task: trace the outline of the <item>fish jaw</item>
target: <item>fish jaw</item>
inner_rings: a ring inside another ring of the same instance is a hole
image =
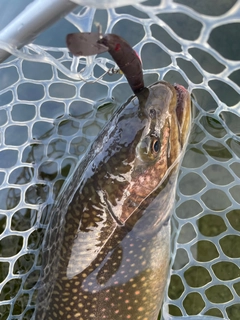
[[[191,127],[193,106],[191,101],[191,97],[189,93],[186,89],[186,88],[178,84],[175,84],[174,87],[176,90],[178,99],[176,111],[179,126],[180,134],[180,140],[182,148],[184,148],[185,147],[188,140],[189,135]]]

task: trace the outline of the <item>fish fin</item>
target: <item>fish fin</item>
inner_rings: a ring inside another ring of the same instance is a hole
[[[120,267],[122,262],[123,254],[123,250],[121,245],[118,245],[113,251],[109,257],[106,262],[99,271],[96,278],[99,284],[101,285],[106,284],[109,279],[115,274]]]
[[[86,56],[93,55],[101,53],[108,51],[108,47],[102,44],[98,43],[98,41],[100,38],[100,34],[98,33],[73,33],[67,35],[66,40],[67,46],[69,50],[73,55],[78,56]]]
[[[80,230],[75,238],[71,248],[71,255],[68,264],[66,272],[67,277],[70,279],[82,272],[88,267],[90,266],[92,262],[96,259],[114,232],[117,226],[113,220],[110,224],[104,225],[103,221],[96,223],[96,226],[83,229],[85,230]],[[104,259],[105,255],[103,254],[100,259]]]

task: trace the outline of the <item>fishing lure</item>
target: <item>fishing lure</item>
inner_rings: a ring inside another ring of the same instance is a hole
[[[142,69],[142,65],[141,61],[139,57],[135,51],[124,39],[119,36],[115,34],[107,34],[103,36],[98,33],[71,33],[73,34],[68,34],[66,40],[68,48],[73,55],[78,56],[87,56],[102,53],[108,51],[126,77],[130,86],[135,94],[141,91],[144,87],[143,74]]]

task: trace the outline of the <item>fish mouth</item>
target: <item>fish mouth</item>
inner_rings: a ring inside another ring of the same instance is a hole
[[[191,126],[192,112],[194,111],[192,106],[191,97],[189,93],[186,88],[181,85],[175,83],[174,87],[177,97],[176,109],[175,109],[177,121],[178,123],[179,139],[182,149],[188,139],[189,134]]]
[[[176,113],[179,129],[182,131],[188,129],[188,127],[187,123],[189,123],[191,119],[191,115],[194,110],[193,111],[190,95],[187,89],[183,86],[179,84],[174,83],[176,84],[173,85],[165,81],[160,81],[158,82],[166,86],[172,91],[174,98],[175,103],[174,110]],[[173,109],[170,110],[173,111]]]
[[[184,119],[184,115],[186,110],[186,105],[188,102],[189,93],[188,92],[186,88],[181,85],[177,84],[175,84],[174,87],[176,91],[177,97],[176,113],[178,121],[180,128],[182,127]]]

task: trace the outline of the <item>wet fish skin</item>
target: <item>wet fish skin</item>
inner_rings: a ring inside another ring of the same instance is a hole
[[[191,104],[189,95],[185,89],[172,86],[164,82],[158,82],[130,99],[125,105],[119,108],[93,144],[84,160],[78,167],[67,187],[61,195],[53,213],[46,235],[43,252],[43,263],[42,286],[39,292],[36,320],[44,319],[51,320],[79,319],[83,320],[96,319],[123,319],[156,320],[160,308],[168,272],[169,258],[169,239],[170,229],[169,220],[174,202],[178,168],[185,148],[191,121]]]

